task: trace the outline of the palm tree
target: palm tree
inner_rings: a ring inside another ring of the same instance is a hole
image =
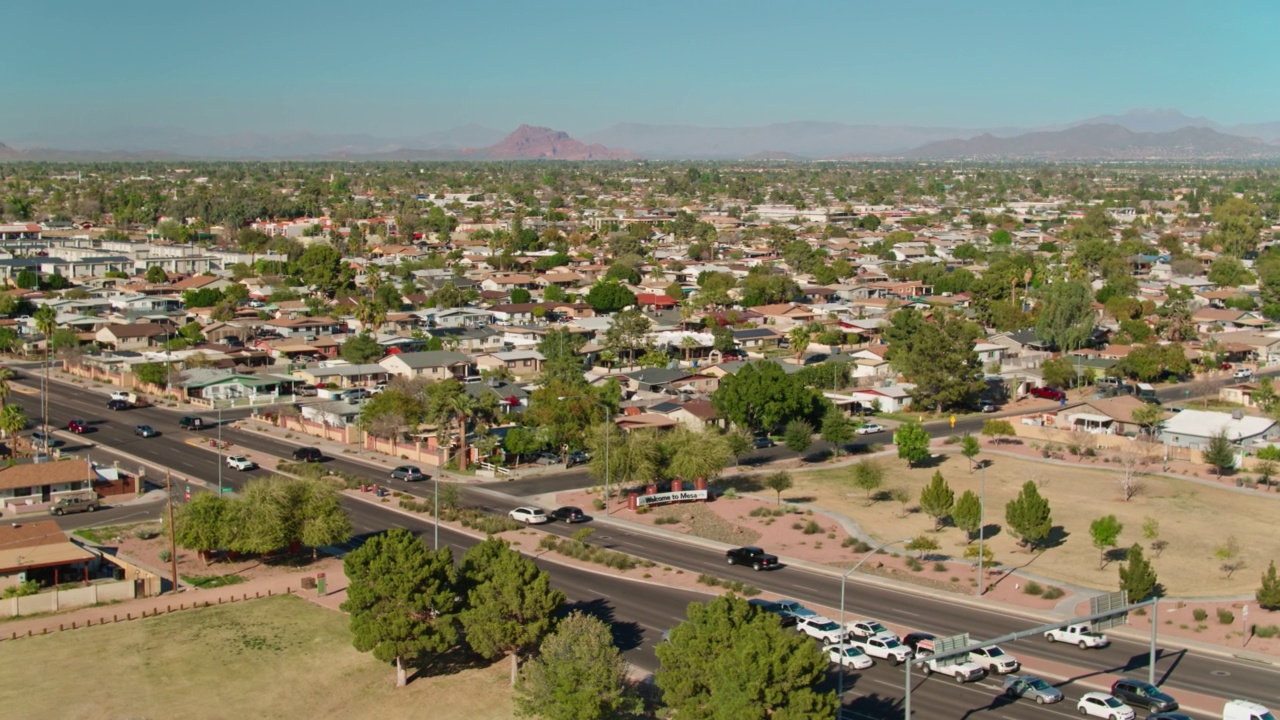
[[[797,326],[789,333],[789,342],[795,353],[797,362],[799,362],[810,343],[811,337],[810,333],[807,327],[803,326]]]
[[[362,332],[371,334],[379,329],[386,321],[387,311],[379,302],[363,298],[358,301],[353,315],[361,323]]]
[[[4,433],[5,437],[15,436],[24,429],[27,425],[28,420],[21,406],[14,404],[4,406],[0,413],[0,432]]]
[[[15,373],[8,367],[0,367],[0,404],[6,399],[11,390],[11,382],[15,377]]]
[[[681,339],[680,344],[685,352],[685,361],[688,362],[690,358],[691,351],[699,346],[699,342],[691,335],[686,335]]]
[[[465,470],[467,466],[467,453],[466,428],[468,419],[476,415],[476,403],[474,398],[466,392],[465,386],[457,380],[446,380],[435,386],[429,413],[440,426],[444,427],[451,423],[458,427],[459,449],[458,470]]]
[[[44,337],[45,356],[44,361],[44,372],[45,376],[44,391],[42,395],[43,417],[43,429],[47,436],[48,430],[48,403],[50,383],[50,368],[51,336],[57,328],[57,312],[51,305],[43,305],[32,315],[37,329]]]

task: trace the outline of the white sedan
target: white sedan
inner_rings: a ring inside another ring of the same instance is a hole
[[[544,510],[540,508],[528,506],[522,506],[514,509],[509,513],[509,517],[514,520],[528,524],[541,524],[549,522],[550,518]]]
[[[842,645],[828,645],[823,648],[828,654],[830,661],[841,666],[858,670],[870,668],[874,665],[874,660],[863,652],[859,647],[849,644]]]
[[[1083,695],[1078,703],[1077,708],[1081,715],[1103,718],[1110,720],[1133,720],[1136,714],[1132,708],[1110,694],[1101,692],[1090,692]]]
[[[860,435],[866,435],[879,433],[885,430],[884,426],[874,423],[870,423],[860,426],[855,430],[855,434]]]

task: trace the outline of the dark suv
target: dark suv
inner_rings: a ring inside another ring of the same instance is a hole
[[[1179,706],[1175,699],[1162,691],[1156,686],[1143,681],[1127,679],[1116,680],[1111,689],[1111,694],[1123,702],[1132,706],[1144,707],[1153,712],[1163,712],[1177,710]]]
[[[319,449],[312,447],[300,447],[293,452],[292,456],[295,461],[312,462],[320,462],[323,456]]]

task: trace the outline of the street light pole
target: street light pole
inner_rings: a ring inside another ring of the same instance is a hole
[[[438,447],[437,452],[439,462],[435,481],[434,496],[434,549],[439,551],[439,504],[440,476],[443,472],[444,468],[444,462],[443,458],[444,452],[442,447]]]
[[[981,598],[985,591],[985,560],[984,553],[985,519],[985,462],[981,468],[980,493],[980,516],[979,539],[978,564],[978,597]]]
[[[841,578],[840,595],[840,618],[839,623],[842,640],[840,647],[842,654],[847,640],[845,633],[845,595],[847,578],[869,559],[882,549],[895,544],[910,542],[911,538],[888,541],[867,552],[865,556],[849,570],[844,573]],[[843,690],[844,668],[842,661],[838,666],[837,720],[840,720],[841,710],[843,703]]]
[[[218,434],[217,438],[218,452],[218,483],[219,497],[222,498],[223,488],[223,468],[224,464],[223,457],[222,430],[222,405],[218,403]]]

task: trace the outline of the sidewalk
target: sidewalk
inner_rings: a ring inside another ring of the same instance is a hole
[[[212,589],[184,588],[181,592],[131,600],[100,607],[86,607],[64,613],[0,621],[0,642],[68,630],[152,617],[162,614],[287,594],[296,595],[336,610],[346,596],[347,579],[338,561],[324,567],[302,572],[278,575]],[[325,572],[327,585],[325,596],[319,596],[317,590],[302,590],[303,577],[315,577],[317,572]]]

